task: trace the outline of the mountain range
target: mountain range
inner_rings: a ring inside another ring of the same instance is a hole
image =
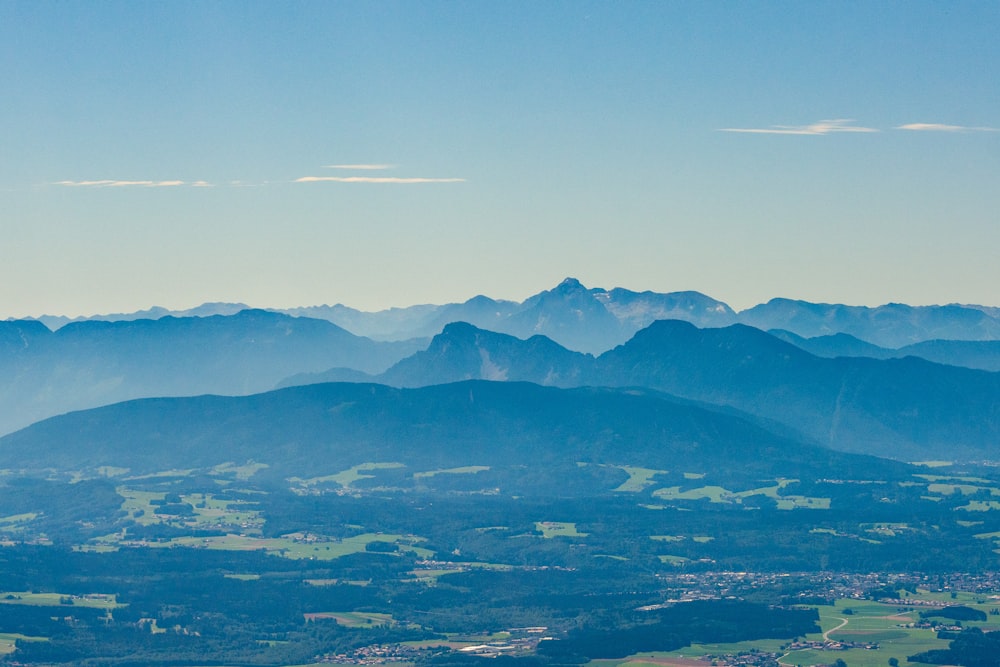
[[[776,329],[768,331],[774,336],[818,356],[827,357],[868,357],[880,359],[899,358],[911,356],[938,363],[990,371],[1000,371],[1000,340],[929,340],[894,349],[877,346],[845,333],[806,338],[784,330]]]
[[[111,322],[94,320],[71,323],[53,332],[36,320],[0,322],[0,434],[53,415],[139,397],[204,394],[209,393],[236,395],[266,391],[288,375],[346,365],[365,371],[378,372],[426,345],[426,341],[379,342],[354,335],[329,322],[257,310],[243,310],[236,315],[126,320]]]
[[[161,311],[146,311],[150,318],[74,321],[53,331],[36,320],[0,322],[0,434],[54,415],[143,397],[252,394],[283,386],[335,381],[421,387],[473,379],[528,382],[555,387],[641,387],[743,413],[787,435],[838,450],[869,453],[900,459],[996,459],[995,446],[1000,439],[1000,340],[957,340],[995,335],[996,309],[958,306],[920,307],[893,305],[872,309],[775,300],[741,313],[694,291],[664,294],[586,288],[573,278],[519,303],[477,297],[465,303],[361,313],[342,306],[299,309],[298,315],[259,310],[211,315],[243,304],[205,304],[196,315],[157,317]],[[392,341],[358,336],[327,320],[303,316],[306,311],[317,315],[339,313],[357,328],[380,328],[380,335],[432,332],[435,337]],[[957,337],[890,348],[871,342],[939,334]],[[867,339],[848,333],[802,335],[841,327],[866,332]],[[770,322],[786,327],[767,331],[734,321],[748,318],[761,327]],[[472,323],[450,321],[465,314]]]
[[[1000,340],[1000,308],[971,305],[913,306],[897,304],[869,307],[819,303],[777,298],[740,312],[715,299],[695,291],[664,293],[585,287],[575,278],[567,278],[551,290],[542,291],[520,303],[477,296],[462,303],[426,304],[367,313],[341,304],[279,309],[274,312],[330,321],[355,334],[379,340],[403,340],[434,336],[449,322],[464,321],[485,329],[527,338],[540,333],[571,349],[598,354],[624,342],[656,320],[681,319],[702,328],[716,328],[741,323],[765,330],[780,329],[807,338],[845,333],[877,346],[895,349],[928,340]],[[247,307],[243,304],[212,303],[184,311],[167,311],[159,307],[130,314],[96,316],[92,319],[117,320],[157,318],[168,314],[179,317],[234,314]],[[45,316],[39,319],[54,329],[67,324],[69,318]]]
[[[414,389],[394,389],[383,385],[331,383],[290,388],[246,397],[207,396],[137,400],[51,418],[0,439],[0,468],[27,470],[91,471],[104,467],[126,468],[134,475],[252,461],[261,469],[254,480],[282,485],[292,475],[315,479],[367,464],[371,470],[404,468],[405,479],[439,476],[466,479],[476,488],[531,489],[543,495],[565,495],[575,483],[592,496],[600,483],[608,492],[628,479],[626,466],[695,473],[727,471],[722,477],[753,485],[780,476],[828,477],[841,475],[853,479],[881,479],[906,473],[906,467],[890,461],[832,451],[769,432],[749,419],[650,391],[591,388],[561,389],[525,383],[467,381]]]
[[[459,323],[448,325],[426,349],[402,360],[381,374],[366,377],[336,369],[321,374],[290,378],[285,384],[340,380],[364,380],[402,387],[416,387],[472,379],[523,381],[563,387],[584,386],[643,387],[710,404],[727,406],[795,430],[813,442],[835,449],[908,460],[951,459],[995,459],[1000,435],[1000,374],[932,363],[920,358],[880,359],[853,357],[821,358],[756,328],[738,324],[716,329],[700,329],[685,321],[663,320],[644,328],[625,344],[596,357],[569,350],[540,335],[524,340]]]

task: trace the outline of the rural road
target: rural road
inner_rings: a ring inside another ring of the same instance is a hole
[[[829,635],[833,632],[839,630],[848,624],[848,618],[838,617],[840,621],[839,625],[828,630],[822,633],[822,639],[825,641],[830,641]],[[783,667],[796,667],[790,663],[788,663],[783,661],[796,651],[789,651],[777,659],[779,665]]]
[[[840,618],[841,623],[837,626],[826,631],[822,635],[824,641],[830,641],[829,634],[842,628],[848,624],[848,618]]]

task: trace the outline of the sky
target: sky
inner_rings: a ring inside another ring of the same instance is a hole
[[[180,309],[215,300],[275,308],[340,303],[366,310],[464,300],[478,294],[521,300],[572,275],[588,286],[666,292],[695,289],[740,309],[777,297],[860,305],[1000,302],[1000,2],[555,2],[60,2],[0,0],[0,317],[130,312],[155,305]]]

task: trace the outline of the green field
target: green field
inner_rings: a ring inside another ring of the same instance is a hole
[[[535,523],[536,529],[541,532],[543,538],[567,537],[585,537],[589,534],[578,532],[575,523],[569,522],[541,521]]]
[[[247,508],[244,501],[219,499],[209,493],[187,494],[180,496],[180,501],[191,506],[193,513],[188,515],[159,514],[158,509],[167,496],[166,492],[145,491],[121,486],[116,491],[123,497],[122,510],[139,525],[169,524],[176,527],[205,528],[214,528],[224,530],[239,530],[245,533],[258,532],[263,523],[259,511]],[[105,543],[114,543],[120,539],[113,536],[108,536],[100,540]]]
[[[343,488],[349,488],[353,483],[363,479],[371,479],[375,476],[363,473],[381,469],[394,469],[406,467],[403,463],[393,462],[380,463],[374,462],[365,462],[334,474],[304,479],[293,477],[288,480],[294,487],[307,488],[319,485],[335,484]]]
[[[16,641],[48,641],[47,637],[35,637],[14,633],[0,633],[0,656],[6,655],[12,653],[16,648]]]
[[[742,491],[735,492],[717,485],[709,485],[682,491],[680,486],[666,487],[653,491],[653,496],[665,501],[678,500],[696,501],[706,499],[713,503],[742,504],[743,500],[752,496],[761,495],[775,499],[778,509],[789,510],[798,508],[813,509],[829,509],[830,503],[830,498],[817,498],[798,495],[781,495],[781,489],[798,480],[790,479],[778,479],[773,486],[763,487]]]
[[[0,604],[7,604],[37,606],[53,606],[60,607],[72,606],[102,609],[114,609],[124,605],[118,603],[114,595],[100,594],[92,594],[80,596],[61,593],[38,593],[22,591],[13,591],[11,592],[0,592]]]
[[[446,469],[442,469],[423,472],[418,472],[413,474],[414,479],[427,478],[442,474],[474,474],[480,472],[489,470],[490,466],[481,466],[472,465]]]
[[[334,619],[338,624],[348,627],[355,628],[372,627],[388,625],[393,625],[397,624],[390,614],[383,613],[363,612],[350,611],[352,612],[323,612],[307,613],[305,616],[307,620],[312,621],[323,619]]]
[[[323,536],[300,534],[291,534],[276,538],[261,538],[232,534],[224,536],[202,537],[182,537],[160,542],[152,542],[148,546],[161,548],[176,547],[184,547],[234,551],[245,551],[262,550],[272,554],[292,559],[331,560],[346,555],[365,551],[367,545],[372,542],[384,542],[398,545],[400,551],[411,552],[420,557],[426,558],[433,556],[433,552],[415,545],[424,539],[412,536],[369,533],[347,538],[337,539]]]
[[[878,649],[852,648],[845,650],[823,650],[815,649],[787,650],[787,640],[762,640],[729,644],[698,644],[667,653],[645,653],[622,660],[604,660],[591,662],[598,667],[615,667],[619,665],[661,667],[672,658],[700,658],[753,650],[781,653],[780,663],[789,666],[824,665],[831,664],[839,658],[851,667],[884,667],[893,656],[902,666],[922,664],[908,662],[907,656],[933,649],[947,648],[949,641],[937,639],[933,630],[905,626],[919,620],[919,612],[929,607],[908,605],[906,598],[898,605],[859,600],[841,599],[832,606],[818,606],[822,632],[806,636],[804,640],[822,642],[825,634],[830,641],[841,642],[878,643]],[[987,611],[997,602],[983,601],[983,596],[959,592],[954,599],[949,593],[932,593],[919,590],[917,595],[910,595],[911,600],[932,600],[954,604],[965,604]],[[964,623],[988,630],[1000,630],[1000,626],[992,623]]]
[[[218,465],[211,469],[214,475],[227,476],[232,476],[241,481],[245,481],[249,479],[258,472],[269,467],[267,464],[259,463],[248,461],[242,465],[238,465],[234,463],[227,463]]]
[[[632,466],[618,466],[629,475],[628,479],[615,489],[616,492],[641,492],[650,486],[654,484],[653,477],[659,474],[666,474],[668,471]]]

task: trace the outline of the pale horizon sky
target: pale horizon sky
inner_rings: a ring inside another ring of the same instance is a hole
[[[856,305],[1000,302],[1000,2],[758,2],[738,3],[604,2],[287,2],[60,3],[0,1],[0,316],[85,315],[226,301],[271,308],[340,303],[365,310],[465,300],[478,294],[520,301],[572,275],[589,287],[703,292],[740,310],[776,297]]]

